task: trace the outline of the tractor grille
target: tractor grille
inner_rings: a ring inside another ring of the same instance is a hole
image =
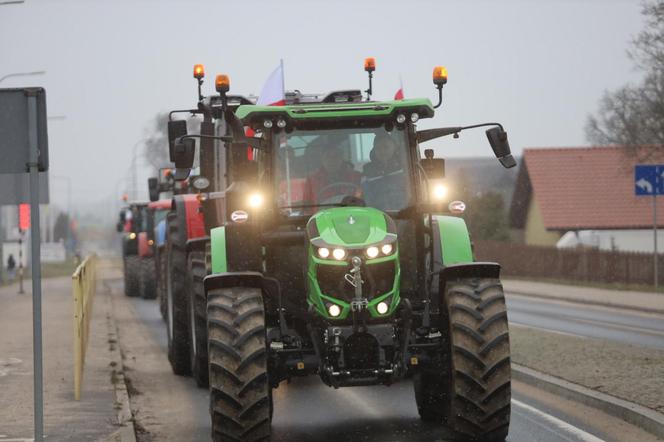
[[[317,278],[321,291],[324,295],[348,301],[354,299],[355,288],[345,280],[344,275],[350,272],[352,266],[317,265]],[[364,281],[363,288],[363,297],[370,299],[388,292],[393,288],[396,270],[396,261],[388,261],[381,263],[361,266],[362,277]]]

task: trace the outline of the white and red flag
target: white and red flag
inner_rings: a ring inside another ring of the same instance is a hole
[[[404,98],[404,93],[403,86],[401,78],[400,79],[400,86],[394,96],[394,100],[403,100]]]
[[[279,66],[271,73],[263,87],[257,101],[257,105],[276,106],[281,106],[285,105],[285,98],[284,75],[283,60],[281,60]]]

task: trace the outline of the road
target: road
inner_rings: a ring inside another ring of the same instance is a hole
[[[536,328],[580,336],[605,339],[633,345],[664,349],[664,317],[657,315],[561,301],[547,300],[512,294],[507,293],[508,314],[510,323]]]
[[[408,380],[390,387],[360,387],[335,390],[325,386],[316,376],[304,379],[296,379],[290,384],[283,383],[274,393],[275,409],[272,440],[278,442],[311,441],[441,441],[452,440],[453,435],[438,427],[422,423],[417,414],[412,386]],[[131,382],[132,404],[139,429],[139,440],[202,440],[209,440],[208,390],[197,389],[192,379],[172,375],[166,356],[167,344],[164,324],[159,314],[156,302],[123,297],[121,282],[117,281],[113,297],[115,314],[118,324],[121,348],[126,359],[127,375]],[[512,423],[508,440],[515,442],[526,441],[530,442],[624,440],[655,440],[650,435],[591,408],[565,400],[527,385],[513,382]]]

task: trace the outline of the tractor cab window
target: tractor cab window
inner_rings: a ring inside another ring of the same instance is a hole
[[[366,205],[386,211],[398,211],[408,206],[411,193],[408,171],[407,139],[403,131],[388,132],[382,127],[367,129],[363,128],[295,131],[275,137],[276,149],[275,171],[279,207],[288,215],[295,216],[310,214],[321,208],[342,203],[350,197],[361,198]]]

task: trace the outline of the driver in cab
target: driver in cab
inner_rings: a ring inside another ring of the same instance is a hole
[[[324,148],[321,157],[321,166],[313,173],[307,177],[305,191],[304,200],[320,204],[340,202],[341,198],[333,198],[340,196],[356,196],[360,189],[361,173],[355,171],[352,164],[344,159],[343,150],[338,146],[329,146]]]

